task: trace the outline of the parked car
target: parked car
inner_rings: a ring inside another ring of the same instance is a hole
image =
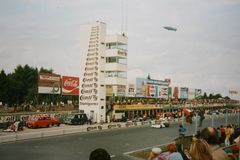
[[[73,125],[80,124],[82,125],[89,122],[89,121],[86,114],[84,113],[74,113],[76,114],[71,114],[66,117],[64,121],[65,124],[71,124]]]
[[[60,126],[60,120],[56,118],[52,118],[48,116],[38,116],[40,117],[35,117],[30,120],[26,122],[26,126],[29,128],[33,128],[46,127],[55,126],[53,125],[58,126]]]

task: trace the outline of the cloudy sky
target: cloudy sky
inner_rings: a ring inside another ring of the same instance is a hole
[[[184,86],[192,88],[200,88],[209,93],[220,93],[226,97],[230,88],[239,92],[238,99],[240,96],[240,31],[240,1],[236,0],[137,0],[20,0],[0,0],[0,68],[8,73],[13,71],[16,66],[28,64],[34,67],[40,67],[51,68],[57,73],[64,75],[71,75],[75,76],[79,75],[80,61],[80,25],[86,23],[100,21],[107,23],[108,34],[119,33],[123,30],[126,31],[129,39],[128,50],[128,81],[135,83],[135,77],[146,77],[149,73],[153,79],[171,78],[173,86]],[[177,32],[169,31],[162,28],[162,26],[173,26],[177,28]]]

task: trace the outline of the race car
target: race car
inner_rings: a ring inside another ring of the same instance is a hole
[[[152,128],[162,128],[169,127],[169,122],[167,121],[156,121],[156,124],[151,125]]]

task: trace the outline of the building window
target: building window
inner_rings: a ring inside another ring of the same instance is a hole
[[[117,60],[118,63],[121,64],[127,64],[127,59],[126,58],[118,57]]]
[[[107,57],[106,59],[106,63],[116,63],[117,62],[117,58],[115,57]]]
[[[127,73],[126,72],[116,71],[106,71],[105,73],[105,77],[114,77],[127,78]]]

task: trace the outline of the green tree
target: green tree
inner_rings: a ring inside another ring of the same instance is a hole
[[[0,75],[0,102],[6,103],[7,101],[7,97],[8,97],[7,93],[8,87],[8,81],[6,73],[5,74],[4,70],[1,70]]]
[[[15,74],[9,74],[8,77],[9,87],[7,92],[8,98],[8,103],[10,106],[14,104],[19,104],[23,102],[24,92],[24,87],[23,82],[18,79],[17,79]]]
[[[48,69],[41,67],[39,71],[39,73],[53,73],[53,69]]]
[[[202,97],[204,99],[208,99],[207,93],[205,91]]]
[[[222,98],[222,95],[220,94],[215,94],[217,95],[213,95],[213,99],[218,99]]]

